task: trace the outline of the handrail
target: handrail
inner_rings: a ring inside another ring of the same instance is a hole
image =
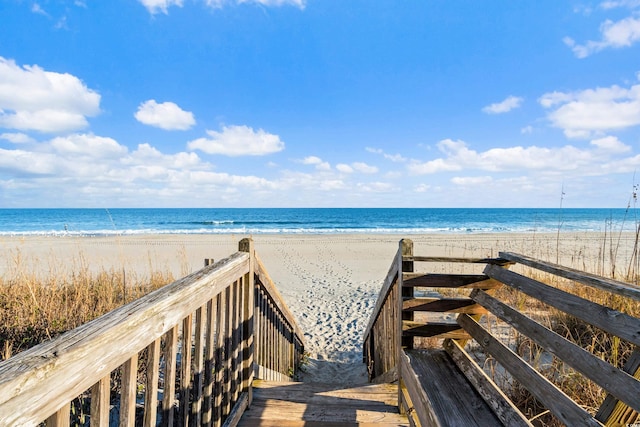
[[[289,381],[297,376],[298,369],[303,360],[304,354],[304,336],[295,319],[285,303],[259,257],[255,255],[256,301],[256,362],[254,366],[256,377],[261,379],[277,381]]]
[[[398,379],[400,411],[406,410],[416,425],[439,425],[439,416],[429,401],[428,379],[435,371],[417,374],[412,365],[414,358],[429,357],[437,352],[446,352],[459,371],[505,425],[531,425],[526,418],[475,361],[472,353],[465,350],[465,344],[472,339],[488,353],[487,357],[500,363],[504,370],[561,421],[569,425],[615,425],[640,421],[640,319],[591,300],[592,294],[580,296],[508,269],[511,265],[518,264],[545,272],[631,300],[639,301],[640,291],[632,285],[517,254],[501,251],[496,259],[427,257],[412,255],[410,241],[403,240],[387,276],[364,336],[364,358],[372,381]],[[489,312],[532,341],[543,350],[554,355],[565,365],[603,389],[607,397],[596,414],[590,413],[567,396],[525,358],[520,357],[480,322],[482,316]],[[561,336],[509,305],[497,291],[503,285],[511,288],[629,343],[634,350],[624,367],[618,368],[590,351],[589,347]],[[413,274],[413,262],[425,262],[460,262],[486,265],[482,274]],[[444,296],[434,290],[439,288],[468,289],[468,295]],[[427,343],[419,342],[427,352],[412,349],[414,336],[432,337]],[[416,299],[412,294],[415,287],[431,289],[426,295]],[[394,357],[390,345],[395,345],[398,352]],[[423,313],[414,320],[413,313]],[[439,389],[433,393],[440,394],[443,390]],[[391,330],[392,336],[384,336]]]
[[[144,426],[156,426],[159,415],[163,425],[173,425],[175,419],[179,425],[197,424],[219,426],[228,418],[235,416],[251,403],[251,385],[254,375],[255,359],[263,357],[266,350],[275,356],[281,353],[282,340],[271,341],[268,347],[254,346],[255,334],[268,327],[298,344],[296,351],[302,352],[304,347],[300,330],[270,281],[265,288],[266,270],[256,258],[251,239],[243,239],[240,243],[240,251],[60,336],[16,355],[0,364],[0,426],[34,425],[47,419],[47,426],[69,425],[71,407],[90,402],[91,425],[109,426],[111,388],[119,389],[119,425],[134,426],[136,414],[136,395],[139,387],[144,388]],[[256,305],[259,293],[266,295],[263,307],[274,313],[287,313],[265,319]],[[295,357],[289,366],[277,365],[284,375],[295,375],[301,357]],[[121,380],[114,383],[113,375],[122,365]]]

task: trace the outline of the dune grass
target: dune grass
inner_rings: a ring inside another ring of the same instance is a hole
[[[140,297],[173,281],[172,273],[160,271],[153,271],[142,277],[115,267],[107,268],[89,269],[82,257],[73,263],[80,267],[68,274],[60,271],[41,276],[29,270],[20,253],[16,251],[10,273],[0,278],[0,356],[2,360],[77,327],[114,309]]]

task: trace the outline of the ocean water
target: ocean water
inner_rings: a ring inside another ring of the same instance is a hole
[[[184,234],[282,234],[311,233],[315,234],[364,233],[410,234],[441,233],[556,232],[560,226],[562,231],[577,231],[634,230],[640,220],[640,211],[620,209],[467,209],[457,208],[445,209],[417,208],[397,209],[375,208],[257,208],[227,209],[178,208],[174,209],[0,209],[0,236],[5,235],[90,235],[167,234],[171,233]]]

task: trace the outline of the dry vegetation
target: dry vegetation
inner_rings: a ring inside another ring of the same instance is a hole
[[[0,278],[0,355],[3,360],[17,353],[74,328],[171,282],[173,278],[169,272],[152,271],[146,276],[140,278],[135,275],[115,268],[94,270],[89,269],[85,260],[81,259],[74,263],[80,267],[68,274],[58,272],[42,277],[27,269],[20,253],[16,251],[10,274]]]

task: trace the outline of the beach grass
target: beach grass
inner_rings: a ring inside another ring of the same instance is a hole
[[[43,275],[27,268],[20,252],[15,252],[11,271],[8,275],[0,276],[0,356],[2,360],[77,327],[114,309],[138,298],[173,281],[173,277],[170,272],[152,271],[143,276],[114,267],[108,268],[89,269],[85,260],[80,257],[74,264],[81,267],[68,274],[58,271]]]

